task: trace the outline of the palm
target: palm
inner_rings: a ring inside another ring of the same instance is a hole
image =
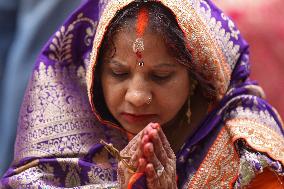
[[[167,139],[159,125],[160,124],[156,124],[150,123],[145,129],[135,136],[124,149],[120,153],[121,156],[130,156],[129,164],[137,168],[136,172],[141,172],[145,173],[146,177],[147,185],[148,189],[172,189],[177,188],[175,180],[176,180],[176,158],[174,153]],[[118,168],[118,178],[122,189],[123,188],[127,188],[127,183],[128,185],[130,179],[135,173],[131,171],[120,161]]]

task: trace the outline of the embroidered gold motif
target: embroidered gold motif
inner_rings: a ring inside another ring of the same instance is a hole
[[[35,167],[31,167],[21,172],[16,175],[11,176],[9,179],[9,186],[13,188],[42,188],[59,189],[61,184],[60,180],[64,179],[65,187],[75,187],[79,189],[88,188],[92,189],[95,188],[100,188],[115,187],[118,185],[114,179],[115,178],[113,168],[103,168],[95,164],[91,166],[91,169],[88,173],[88,179],[84,177],[84,180],[89,180],[89,183],[83,183],[81,177],[81,169],[79,165],[79,158],[57,158],[53,160],[61,166],[59,167],[54,167],[47,163],[40,163]],[[65,174],[59,175],[54,174],[55,169],[59,169],[61,167]]]
[[[189,184],[188,189],[214,188],[232,188],[233,184],[237,178],[238,175],[239,165],[240,164],[238,155],[236,151],[232,140],[229,132],[224,128],[219,134],[217,138],[208,152],[205,158]]]
[[[22,107],[21,112],[19,129],[22,131],[17,135],[16,145],[16,161],[28,156],[41,156],[56,155],[85,153],[89,149],[90,145],[99,140],[97,136],[102,132],[100,128],[96,126],[96,122],[93,114],[89,106],[88,100],[85,93],[85,84],[82,75],[83,74],[77,71],[82,71],[82,68],[78,69],[71,66],[66,68],[61,72],[57,66],[46,68],[43,62],[41,63],[38,71],[35,71],[33,78],[29,85]]]
[[[65,162],[67,166],[68,164],[68,172],[65,178],[65,187],[73,187],[80,186],[81,184],[80,173],[80,169],[81,169],[78,164],[78,160],[77,158],[75,159],[66,159],[70,161],[64,162],[67,160],[63,160],[64,164]]]
[[[114,176],[115,172],[112,167],[106,168],[99,166],[92,166],[90,172],[89,170],[88,175],[90,183],[103,184],[104,184],[108,182],[113,181],[114,183]]]
[[[84,17],[83,14],[79,14],[74,22],[70,25],[62,28],[58,31],[48,47],[49,52],[48,57],[55,61],[55,64],[48,66],[42,61],[34,72],[27,88],[20,113],[18,132],[16,141],[15,158],[14,165],[24,158],[33,157],[40,158],[15,169],[15,175],[10,176],[8,180],[8,185],[13,188],[46,188],[51,189],[58,188],[63,183],[68,187],[76,186],[76,188],[105,188],[110,187],[114,188],[118,185],[113,179],[113,175],[101,179],[100,183],[82,183],[80,176],[81,169],[78,164],[79,158],[87,154],[87,153],[94,144],[99,143],[99,139],[105,138],[105,135],[109,135],[112,143],[116,143],[121,150],[126,142],[126,137],[121,133],[116,130],[109,130],[105,134],[105,128],[98,123],[91,109],[88,101],[85,78],[86,73],[84,67],[80,67],[73,65],[70,53],[73,37],[72,31],[78,22],[88,22],[91,26],[86,28],[85,36],[83,36],[84,42],[86,46],[90,45],[96,28],[96,22]],[[98,179],[103,175],[109,175],[114,170],[94,164],[92,169],[97,171]],[[67,174],[57,175],[54,173],[54,169],[60,169]],[[43,157],[48,157],[48,162],[56,162],[55,166],[44,161]],[[60,64],[64,61],[70,64]],[[94,160],[99,159],[100,153]],[[78,185],[90,184],[85,186]],[[106,158],[105,161],[110,162]]]
[[[265,107],[266,107],[265,103],[261,103],[262,100],[257,97],[258,96],[248,95],[240,95],[236,97],[227,102],[225,106],[220,110],[218,114],[220,114],[226,110],[230,105],[235,104],[236,108],[235,108],[229,112],[228,112],[223,116],[224,121],[236,118],[255,120],[259,123],[263,125],[265,125],[276,132],[280,134],[281,132],[280,128],[274,118],[271,114]],[[230,93],[235,89],[231,89],[228,93],[230,96]],[[276,109],[271,109],[275,112],[276,115],[277,113]],[[279,117],[280,122],[281,124],[281,118]],[[245,107],[248,105],[249,103],[249,107]]]
[[[23,158],[34,156],[38,157],[59,156],[71,154],[72,156],[85,154],[94,143],[99,143],[99,139],[105,136],[103,129],[97,121],[90,107],[86,93],[86,84],[84,81],[84,67],[77,68],[71,65],[65,68],[59,68],[59,65],[55,65],[53,69],[50,65],[47,69],[43,62],[41,63],[38,71],[35,72],[27,90],[22,107],[20,117],[20,122],[19,129],[22,131],[17,135],[15,155],[16,162]],[[115,142],[121,146],[121,142],[125,141],[122,134],[116,131],[111,132]]]
[[[66,51],[72,43],[71,33],[76,24],[80,22],[86,22],[90,23],[91,27],[87,27],[84,39],[85,45],[90,45],[90,37],[94,34],[97,24],[88,18],[83,17],[83,14],[79,14],[74,22],[70,25],[66,26],[67,30],[63,27],[57,33],[49,46],[51,54],[54,54],[53,59],[58,62],[51,66],[46,66],[44,62],[39,63],[38,70],[35,70],[28,86],[21,109],[18,128],[21,132],[18,133],[16,141],[15,157],[15,163],[26,157],[46,157],[55,155],[59,157],[67,154],[76,155],[85,154],[93,143],[99,143],[99,138],[103,138],[104,134],[102,128],[98,124],[89,104],[86,92],[85,71],[84,66],[77,67],[71,63],[68,65],[62,65],[60,61],[68,61],[70,57]]]
[[[53,184],[53,186],[50,186],[51,189],[58,188],[55,186],[59,186],[60,182],[60,178],[59,178],[52,176],[54,173],[54,169],[51,165],[47,164],[43,165],[38,165],[40,166],[30,168],[18,174],[11,177],[10,176],[9,182],[9,186],[13,188],[37,188],[38,186],[42,186],[46,185],[46,181]]]
[[[105,169],[110,168],[112,168],[111,164],[110,164],[108,155],[110,155],[106,152],[108,151],[102,150],[101,152],[94,154],[96,155],[92,158],[92,162],[94,162],[101,167]]]
[[[221,13],[221,17],[226,21],[228,21],[228,26],[231,32],[231,37],[235,38],[236,40],[240,39],[237,37],[240,35],[240,31],[235,29],[237,28],[236,27],[233,21],[229,19],[230,18],[223,13]]]
[[[228,22],[228,27],[230,30],[230,32],[226,32],[226,30],[222,27],[222,23],[221,21],[217,21],[215,17],[212,17],[211,12],[211,8],[207,1],[203,0],[200,0],[200,5],[205,6],[200,8],[201,15],[205,20],[211,31],[216,38],[217,41],[219,46],[222,50],[226,58],[228,64],[230,65],[231,71],[233,70],[238,59],[240,55],[240,47],[239,45],[235,45],[231,40],[232,39],[238,37],[240,33],[236,28],[234,24],[229,18],[224,15],[224,13],[221,13],[221,18],[222,16],[223,20]]]
[[[272,158],[275,160],[280,161],[284,166],[284,141],[283,136],[282,136],[274,130],[265,125],[262,124],[253,119],[237,118],[233,119],[226,122],[226,126],[232,137],[234,141],[241,138],[245,140],[249,146],[256,150],[257,151],[266,153]]]
[[[51,43],[48,48],[52,51],[49,54],[49,59],[59,62],[67,61],[69,63],[73,62],[72,61],[72,52],[71,54],[72,48],[72,43],[74,35],[72,34],[73,28],[74,30],[75,25],[81,22],[86,22],[90,24],[90,25],[91,26],[86,29],[86,34],[84,40],[84,41],[87,46],[91,45],[92,39],[95,33],[97,27],[97,23],[90,19],[86,17],[85,18],[82,13],[78,14],[77,19],[67,26],[67,28],[64,26],[61,27],[60,30],[55,33],[55,37],[53,38]]]
[[[90,26],[86,28],[86,32],[84,38],[85,46],[91,45],[91,39],[94,35],[97,25],[97,23],[86,17],[81,13],[77,17],[70,25],[64,26],[56,33],[49,46],[50,51],[49,56],[50,59],[56,61],[55,65],[46,67],[42,61],[33,75],[26,92],[21,110],[19,123],[19,132],[16,139],[15,160],[16,162],[23,158],[32,156],[41,157],[52,155],[75,154],[86,153],[92,143],[96,142],[96,135],[100,133],[100,128],[96,128],[96,122],[93,114],[90,108],[86,94],[85,71],[83,67],[77,67],[72,64],[71,48],[73,37],[72,32],[76,24],[83,22],[89,23]],[[64,61],[71,63],[68,66],[59,64]],[[96,134],[94,132],[96,129]]]

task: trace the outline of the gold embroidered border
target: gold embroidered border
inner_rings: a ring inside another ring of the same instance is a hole
[[[104,130],[95,118],[89,104],[87,94],[86,95],[85,71],[83,67],[77,67],[72,64],[65,67],[61,66],[59,62],[52,66],[47,66],[42,61],[31,79],[25,95],[20,114],[18,131],[15,146],[15,156],[14,163],[18,162],[22,159],[28,157],[43,157],[54,156],[81,155],[87,153],[91,146],[95,143],[99,143],[99,139],[105,137]],[[123,135],[117,131],[111,131],[114,132],[112,136],[118,136],[115,143],[122,143],[117,141],[122,141]]]
[[[266,153],[272,158],[275,160],[280,161],[284,166],[284,140],[283,136],[275,131],[276,130],[271,129],[265,125],[262,124],[253,119],[243,118],[234,118],[236,119],[228,120],[226,123],[226,127],[230,133],[234,142],[236,140],[241,138],[245,140],[250,147],[256,150],[261,152]]]
[[[39,163],[39,160],[36,160],[17,169],[15,169],[16,174],[9,178],[8,185],[12,188],[38,188],[59,189],[63,181],[66,188],[102,188],[107,188],[111,186],[116,186],[117,184],[114,179],[114,175],[113,169],[109,163],[108,154],[106,153],[105,155],[99,154],[100,158],[104,158],[104,165],[100,164],[94,164],[90,166],[90,170],[84,180],[89,180],[89,183],[83,183],[86,185],[80,186],[83,184],[82,177],[82,169],[79,165],[79,158],[60,158],[54,159],[60,167],[55,167],[54,165],[47,163]],[[60,169],[65,173],[62,175],[56,175],[56,169]]]
[[[210,148],[207,155],[189,184],[187,188],[191,189],[212,188],[231,188],[238,176],[239,164],[240,164],[238,155],[236,151],[232,140],[229,132],[224,127],[213,144]]]
[[[274,130],[252,119],[242,118],[236,118],[231,120],[227,121],[224,127],[219,134],[216,140],[212,146],[209,150],[204,160],[201,164],[198,170],[192,179],[187,188],[193,189],[206,188],[218,188],[222,185],[222,188],[231,188],[236,179],[238,175],[239,168],[240,162],[238,155],[235,149],[234,142],[239,139],[244,139],[250,147],[260,152],[266,153],[272,158],[284,164],[284,140],[282,136]]]
[[[89,105],[87,94],[85,94],[86,89],[85,76],[85,70],[83,66],[78,67],[72,63],[72,57],[73,41],[75,37],[73,31],[79,23],[86,23],[85,33],[83,32],[85,46],[90,46],[98,23],[87,17],[82,13],[78,13],[77,17],[70,24],[62,26],[55,34],[46,48],[46,57],[55,62],[53,65],[47,65],[43,62],[39,62],[38,69],[35,70],[27,88],[21,109],[19,120],[19,124],[15,148],[15,163],[26,157],[36,156],[41,157],[54,154],[63,154],[72,153],[76,154],[83,151],[87,152],[86,146],[90,147],[94,141],[89,141],[95,134],[99,135],[99,130],[96,124],[93,113]],[[70,63],[67,65],[60,64],[63,62]]]

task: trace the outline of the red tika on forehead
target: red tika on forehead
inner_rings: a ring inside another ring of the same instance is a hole
[[[149,12],[146,7],[143,7],[139,10],[138,15],[136,29],[137,38],[138,37],[142,37],[145,32],[146,28],[148,24],[149,18]]]

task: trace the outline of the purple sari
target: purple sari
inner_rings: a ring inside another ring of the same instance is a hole
[[[10,168],[1,180],[1,188],[117,188],[117,161],[105,151],[99,142],[101,138],[113,144],[121,150],[129,143],[127,135],[123,130],[113,126],[108,120],[103,120],[94,107],[93,96],[96,91],[92,91],[94,83],[94,72],[98,51],[108,25],[115,13],[133,1],[129,0],[99,1],[89,0],[76,10],[50,39],[41,52],[36,62],[22,105],[15,148],[14,160]],[[254,82],[249,79],[249,64],[248,45],[241,36],[234,23],[208,0],[200,0],[174,1],[160,0],[162,4],[170,9],[176,15],[177,21],[188,38],[193,55],[193,64],[199,75],[202,82],[214,88],[204,88],[205,94],[210,98],[218,99],[218,103],[203,120],[195,134],[186,140],[177,155],[178,188],[241,188],[248,185],[259,174],[267,167],[281,177],[284,173],[283,169],[284,161],[284,147],[283,130],[281,120],[276,111],[262,98],[263,94],[262,89]],[[134,188],[145,185],[144,180],[140,180]]]

